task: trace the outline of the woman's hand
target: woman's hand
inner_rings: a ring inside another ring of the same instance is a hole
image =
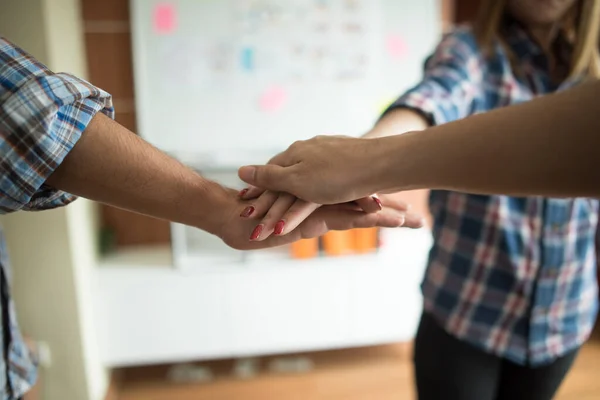
[[[321,205],[315,203],[307,202],[287,193],[279,193],[261,189],[255,187],[251,187],[240,192],[240,198],[251,201],[251,205],[247,206],[239,216],[245,218],[263,219],[257,225],[255,232],[251,236],[251,240],[264,240],[272,234],[283,235],[293,230]],[[365,212],[372,213],[381,211],[383,207],[382,201],[374,195],[369,197],[357,200],[351,209],[359,209]],[[392,203],[387,205],[401,212],[408,211],[408,206],[404,203]]]
[[[382,227],[394,228],[406,225],[406,221],[420,221],[420,217],[400,210],[404,207],[394,207],[383,206],[382,210],[376,213],[366,213],[351,204],[320,206],[292,231],[284,235],[271,235],[265,240],[251,241],[250,239],[257,226],[256,216],[244,219],[240,218],[240,213],[251,204],[240,199],[238,194],[231,190],[227,190],[227,199],[224,203],[219,213],[218,220],[222,221],[221,228],[217,233],[226,244],[233,248],[244,250],[258,249],[284,245],[302,239],[321,236],[331,230],[345,230],[357,228]]]
[[[319,136],[312,139],[295,143],[287,150],[271,159],[268,165],[260,166],[248,166],[240,168],[239,175],[242,180],[254,186],[271,190],[275,192],[284,192],[292,194],[301,199],[319,204],[334,204],[347,202],[366,197],[379,191],[375,177],[385,171],[386,161],[386,150],[379,139],[360,139],[336,136]]]
[[[264,240],[273,235],[285,235],[292,231],[321,206],[319,204],[307,202],[287,193],[279,193],[261,190],[257,188],[252,188],[241,191],[239,197],[246,199],[258,193],[258,198],[253,199],[250,205],[245,208],[239,216],[243,218],[251,218],[256,222],[256,226],[251,235],[250,240],[257,241]],[[419,228],[423,226],[423,217],[408,212],[410,207],[406,202],[390,196],[379,197],[374,195],[354,202],[339,205],[342,209],[372,213],[379,212],[385,207],[401,212],[403,220],[401,226],[411,228]]]

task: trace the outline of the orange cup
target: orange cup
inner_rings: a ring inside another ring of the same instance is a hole
[[[338,256],[345,255],[353,253],[353,238],[352,231],[330,231],[322,237],[324,250],[327,255],[332,256]]]
[[[312,238],[310,239],[306,239],[300,240],[291,244],[291,256],[296,259],[307,259],[317,257],[319,249],[318,238]]]
[[[379,232],[378,228],[365,228],[361,229],[356,229],[352,230],[353,238],[354,239],[353,246],[355,252],[363,254],[375,251],[377,249],[378,241],[378,236]]]

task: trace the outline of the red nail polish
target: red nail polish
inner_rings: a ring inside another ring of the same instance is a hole
[[[376,203],[380,210],[384,209],[383,208],[383,207],[382,203],[380,199],[374,196],[372,196],[372,198]]]
[[[238,197],[244,197],[244,195],[250,190],[246,188],[246,189],[241,190],[238,195],[240,196]]]
[[[243,210],[243,211],[240,215],[240,217],[247,218],[251,216],[254,213],[255,209],[253,206],[250,206]]]
[[[276,226],[275,224],[274,233],[276,235],[281,235],[283,232],[285,227],[285,223],[282,219],[281,221],[277,222]]]
[[[264,225],[261,224],[261,225],[256,226],[251,235],[250,240],[254,240],[252,241],[259,239],[260,236],[262,232]]]

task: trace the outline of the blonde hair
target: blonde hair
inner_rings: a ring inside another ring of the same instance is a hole
[[[573,45],[572,57],[570,61],[568,78],[586,77],[593,78],[600,78],[600,53],[599,49],[600,31],[600,0],[579,0],[560,23],[560,28]],[[507,0],[482,0],[478,16],[474,25],[474,31],[480,45],[487,55],[491,52],[494,43],[497,39],[506,49],[506,45],[501,35],[501,26],[506,10]],[[515,56],[512,52],[508,51],[511,63],[516,64]]]

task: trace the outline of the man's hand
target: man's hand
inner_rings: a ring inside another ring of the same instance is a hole
[[[385,164],[388,160],[381,156],[385,151],[379,140],[360,139],[336,136],[319,136],[312,139],[295,143],[287,150],[271,159],[268,165],[260,166],[248,166],[240,168],[239,175],[242,180],[256,187],[267,189],[277,192],[287,192],[303,200],[319,204],[336,204],[352,201],[369,196],[378,191],[373,178],[378,172],[385,169]]]

